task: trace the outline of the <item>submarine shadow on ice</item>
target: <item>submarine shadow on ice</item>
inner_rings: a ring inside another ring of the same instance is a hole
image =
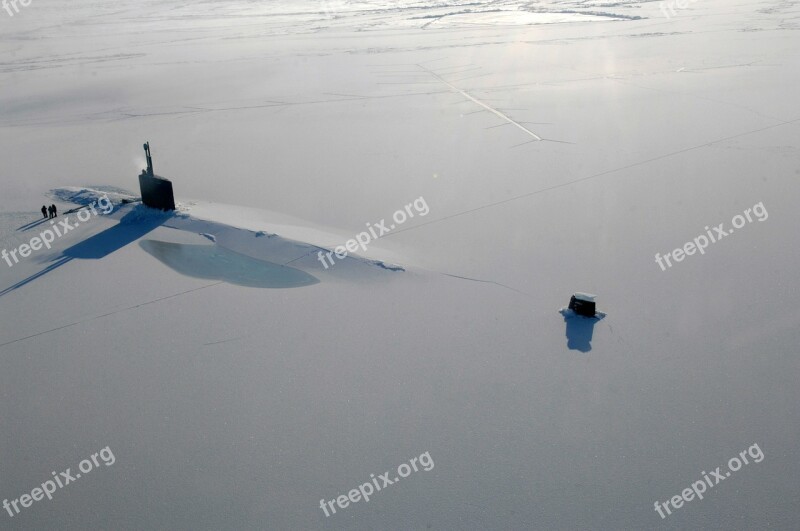
[[[47,267],[7,288],[0,291],[0,298],[48,274],[75,259],[102,259],[144,236],[165,223],[173,214],[163,213],[142,206],[138,206],[121,218],[117,224],[64,250],[61,254],[52,259]],[[29,224],[20,229],[30,226],[34,224]]]
[[[146,235],[162,225],[172,217],[173,213],[163,213],[139,205],[120,219],[119,223],[63,251],[63,255],[71,258],[88,259],[102,259]]]

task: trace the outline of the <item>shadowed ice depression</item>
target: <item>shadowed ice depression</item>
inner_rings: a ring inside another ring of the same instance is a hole
[[[253,258],[227,250],[217,245],[182,244],[152,240],[140,241],[140,246],[147,252],[178,273],[191,277],[212,280],[219,280],[241,286],[257,288],[292,288],[312,285],[320,282],[317,278],[301,270]]]

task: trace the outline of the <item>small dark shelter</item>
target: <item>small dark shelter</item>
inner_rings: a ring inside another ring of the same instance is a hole
[[[147,162],[147,167],[139,176],[140,189],[142,197],[142,201],[146,206],[162,210],[171,211],[175,210],[175,204],[172,184],[169,180],[154,174],[153,165],[148,141],[144,146]]]
[[[575,314],[587,317],[594,317],[596,313],[595,295],[578,292],[572,295],[568,308],[576,313]]]

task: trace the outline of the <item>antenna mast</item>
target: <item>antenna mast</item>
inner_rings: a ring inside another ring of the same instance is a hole
[[[154,173],[152,161],[149,144],[147,141],[143,146],[145,151],[147,162],[147,174],[150,176],[154,176]]]

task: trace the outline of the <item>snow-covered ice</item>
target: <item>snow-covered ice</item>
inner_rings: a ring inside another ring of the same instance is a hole
[[[793,2],[697,0],[665,17],[658,2],[631,0],[397,0],[155,2],[35,0],[12,17],[0,8],[0,251],[19,249],[51,226],[38,209],[55,202],[60,222],[85,216],[78,226],[10,266],[0,259],[0,500],[15,500],[108,445],[117,459],[12,516],[0,508],[2,529],[797,529],[800,464],[798,267],[800,174],[799,7]],[[664,272],[653,259],[761,201],[770,216]],[[326,518],[319,500],[330,500],[426,451],[436,465]],[[430,209],[325,269],[318,257],[424,195]],[[755,443],[765,455],[662,519],[654,508]],[[173,181],[179,210],[156,213],[138,203],[137,176],[145,165],[140,146],[149,140],[157,173]],[[596,294],[603,320],[555,313],[579,289]],[[90,204],[106,196],[114,212],[89,216]]]

